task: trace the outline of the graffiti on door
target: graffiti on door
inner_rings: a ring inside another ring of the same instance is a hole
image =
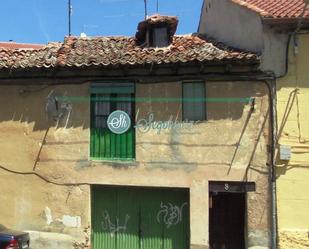
[[[182,220],[183,216],[183,210],[186,205],[188,205],[188,203],[184,202],[181,206],[173,205],[172,203],[168,203],[164,204],[165,203],[161,202],[160,207],[160,209],[157,214],[157,221],[158,223],[162,223],[162,222],[168,227],[166,228],[170,228],[171,226],[179,224]]]
[[[125,216],[124,222],[121,224],[118,217],[115,218],[115,223],[112,222],[109,212],[106,210],[104,210],[102,214],[103,218],[102,223],[101,222],[103,231],[108,231],[112,234],[119,232],[124,232],[126,231],[128,222],[130,218],[130,217],[127,213]]]

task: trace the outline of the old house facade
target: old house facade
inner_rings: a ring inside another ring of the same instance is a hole
[[[309,218],[308,212],[309,206],[309,198],[307,193],[309,172],[308,167],[308,98],[308,86],[309,74],[307,69],[309,54],[309,37],[308,33],[309,23],[309,11],[307,1],[274,1],[270,0],[262,1],[221,0],[223,1],[205,0],[200,21],[199,32],[205,33],[214,39],[222,41],[231,46],[256,52],[261,54],[261,70],[273,74],[277,78],[275,83],[277,120],[276,130],[276,183],[277,207],[273,212],[278,218],[278,243],[280,248],[309,248],[308,230]],[[217,13],[224,13],[220,17]],[[276,241],[272,244],[276,247]]]
[[[269,150],[273,140],[270,126],[272,117],[271,102],[270,77],[258,71],[259,59],[256,54],[243,52],[213,43],[198,35],[174,35],[177,25],[177,18],[154,16],[140,23],[136,37],[66,37],[63,43],[52,43],[42,48],[17,50],[0,49],[0,98],[1,104],[0,121],[0,173],[1,203],[6,203],[0,214],[1,223],[14,228],[30,231],[32,248],[106,248],[110,249],[139,248],[146,249],[163,248],[167,249],[248,248],[258,246],[269,249],[271,222],[271,154]],[[122,111],[118,117],[113,111]]]

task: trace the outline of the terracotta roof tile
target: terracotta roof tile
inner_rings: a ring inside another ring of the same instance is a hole
[[[81,67],[118,65],[159,64],[196,61],[205,62],[229,61],[251,63],[257,63],[259,60],[258,55],[231,49],[209,42],[203,38],[195,35],[183,35],[181,36],[174,36],[172,44],[170,46],[162,48],[143,48],[137,45],[135,38],[129,37],[66,37],[63,43],[52,43],[39,49],[27,50],[0,49],[0,69],[8,68],[13,69],[48,68],[51,67]]]
[[[0,42],[0,48],[15,49],[38,49],[43,47],[45,45],[39,44],[32,44],[24,43],[8,42]]]
[[[233,2],[239,5],[243,6],[256,12],[260,14],[262,17],[267,18],[289,18],[294,19],[299,17],[302,13],[305,6],[305,4],[303,0],[230,0]],[[305,18],[309,18],[309,6],[308,6],[305,12],[303,17]]]

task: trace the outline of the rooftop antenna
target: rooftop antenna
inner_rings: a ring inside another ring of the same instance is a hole
[[[159,0],[157,0],[156,11],[158,14],[159,12]]]
[[[71,35],[71,21],[72,11],[72,7],[71,0],[68,0],[68,33],[70,37]]]
[[[145,21],[147,18],[147,0],[144,0],[144,5],[145,17]]]

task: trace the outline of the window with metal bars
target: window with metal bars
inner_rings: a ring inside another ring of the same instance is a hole
[[[90,158],[93,160],[131,160],[135,158],[135,140],[134,117],[135,112],[134,107],[134,86],[130,85],[114,86],[107,85],[105,86],[96,86],[91,88],[91,120],[90,125],[91,129],[90,146]],[[130,116],[132,124],[128,131],[123,134],[116,134],[109,130],[107,123],[108,115],[117,110],[125,111]]]

